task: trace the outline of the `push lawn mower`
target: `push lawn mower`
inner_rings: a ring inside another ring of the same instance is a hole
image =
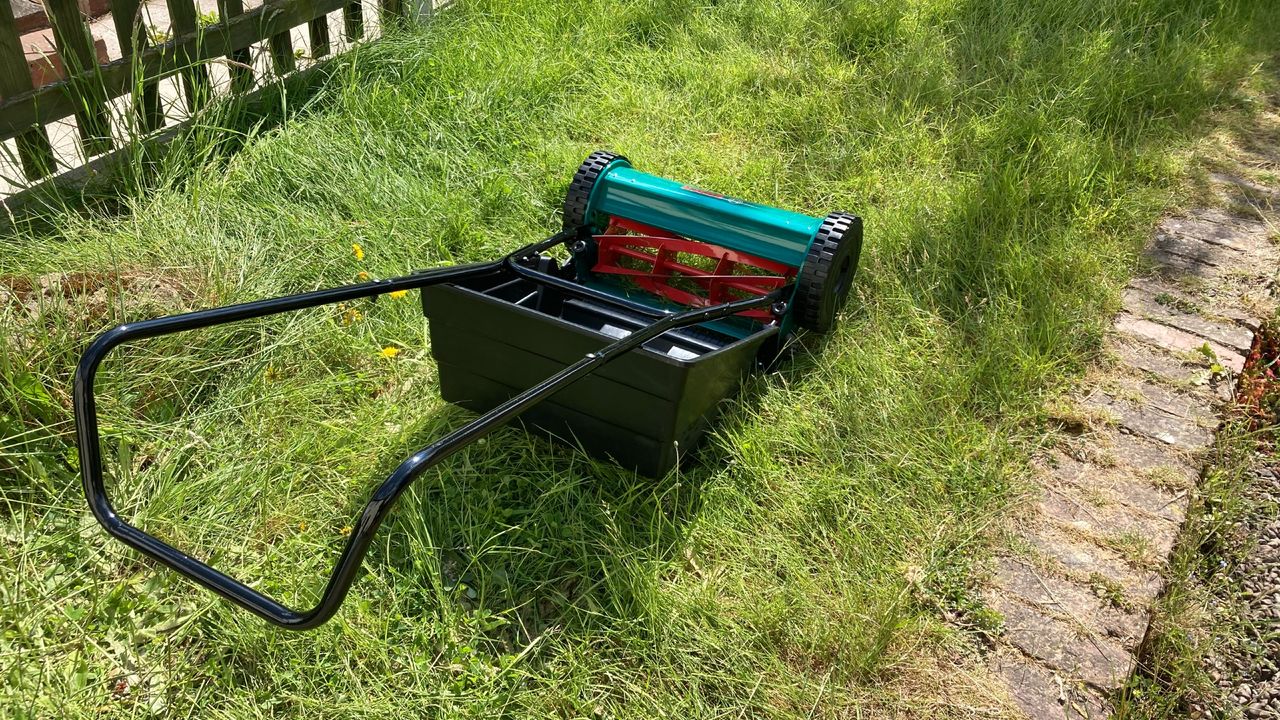
[[[531,426],[647,475],[662,476],[699,442],[718,405],[753,368],[766,366],[797,327],[824,334],[832,330],[849,291],[861,248],[862,219],[844,212],[816,218],[720,195],[635,170],[624,157],[596,151],[578,168],[565,199],[562,231],[496,261],[419,272],[400,277],[120,325],[99,336],[82,356],[75,377],[74,402],[83,485],[92,513],[111,535],[221,596],[284,628],[311,629],[331,618],[345,598],[377,528],[406,487],[424,471],[519,416]],[[116,515],[105,490],[94,389],[97,367],[115,347],[130,341],[412,289],[421,290],[443,397],[481,415],[403,461],[375,491],[357,521],[317,606],[298,613],[130,524]],[[571,257],[563,266],[546,252],[563,243]]]

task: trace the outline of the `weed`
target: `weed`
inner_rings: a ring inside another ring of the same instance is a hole
[[[1090,575],[1089,582],[1092,592],[1113,607],[1124,610],[1131,610],[1131,604],[1125,595],[1123,585],[1112,579],[1095,572]]]
[[[1201,310],[1198,304],[1183,297],[1166,292],[1160,292],[1154,298],[1157,303],[1186,314],[1199,314]]]
[[[150,43],[154,45],[162,45],[168,42],[172,37],[170,32],[153,25],[147,25],[147,36]]]

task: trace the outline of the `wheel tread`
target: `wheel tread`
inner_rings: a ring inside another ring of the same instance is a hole
[[[836,315],[847,296],[848,288],[843,288],[843,297],[831,297],[828,286],[839,263],[851,252],[853,267],[850,271],[851,276],[856,267],[861,245],[861,218],[845,213],[832,213],[822,221],[797,279],[798,285],[795,300],[796,321],[801,327],[821,333],[831,332],[836,326]]]
[[[565,197],[563,208],[563,226],[565,230],[574,230],[587,224],[588,220],[586,216],[592,191],[596,182],[607,166],[617,160],[626,160],[622,156],[606,151],[599,150],[590,154],[579,167],[575,173]]]

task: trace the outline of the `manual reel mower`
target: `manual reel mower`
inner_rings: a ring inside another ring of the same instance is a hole
[[[92,513],[112,536],[234,603],[281,627],[311,629],[330,619],[343,602],[375,532],[401,493],[423,472],[513,419],[649,476],[663,476],[697,445],[720,404],[752,369],[767,366],[797,327],[824,334],[832,330],[849,292],[861,248],[862,220],[845,212],[817,218],[723,196],[635,170],[624,157],[596,151],[578,168],[566,196],[562,231],[496,261],[418,272],[401,277],[119,325],[97,337],[82,357],[75,376],[74,401],[83,485]],[[293,610],[126,522],[116,514],[106,494],[94,389],[97,368],[113,349],[126,342],[411,289],[421,290],[443,398],[481,415],[404,460],[376,490],[357,521],[316,607],[303,612]],[[570,259],[563,266],[546,252],[564,244]]]

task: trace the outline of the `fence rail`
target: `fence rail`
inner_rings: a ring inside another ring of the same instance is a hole
[[[32,60],[31,43],[22,34],[10,0],[0,0],[0,142],[11,167],[0,171],[0,198],[29,186],[193,115],[216,94],[244,94],[298,69],[300,54],[309,65],[405,16],[406,11],[430,13],[434,3],[425,0],[418,6],[404,0],[378,0],[372,23],[367,22],[362,0],[202,0],[163,0],[109,0],[110,18],[90,19],[83,10],[93,0],[42,0],[55,52]],[[44,62],[63,78],[47,84],[37,84],[33,63]],[[115,37],[113,57],[102,57],[103,35]],[[148,12],[166,16],[167,28],[150,25]],[[216,64],[222,83],[215,83],[210,71]],[[330,32],[331,19],[339,30],[337,43]],[[66,125],[74,124],[74,138]]]

